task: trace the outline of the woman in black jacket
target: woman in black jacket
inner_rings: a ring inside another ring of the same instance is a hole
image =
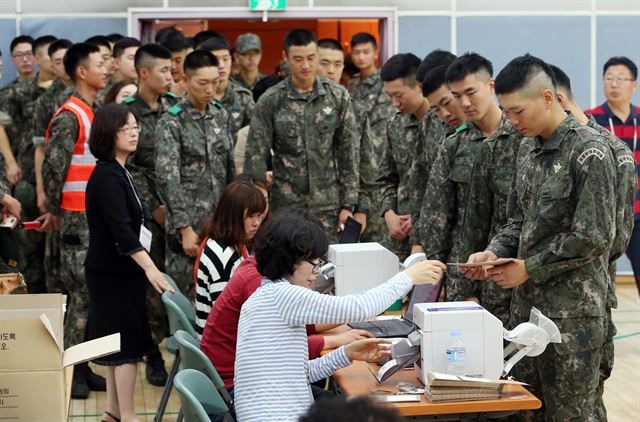
[[[123,105],[109,104],[97,112],[92,123],[89,145],[91,152],[98,160],[86,188],[86,212],[89,230],[89,247],[85,264],[86,279],[89,293],[89,309],[88,334],[91,339],[119,332],[121,336],[121,352],[94,360],[96,364],[107,365],[107,407],[102,420],[108,422],[121,421],[137,421],[133,403],[137,364],[151,345],[151,339],[145,302],[147,281],[160,293],[166,290],[173,291],[148,254],[151,234],[144,224],[149,219],[129,173],[125,167],[127,156],[136,151],[139,129],[135,118]]]

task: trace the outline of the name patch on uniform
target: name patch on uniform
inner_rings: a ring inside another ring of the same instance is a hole
[[[600,150],[596,148],[590,148],[582,152],[576,161],[581,165],[584,164],[584,163],[589,157],[594,156],[600,160],[602,160],[603,159],[605,154]]]
[[[617,159],[618,167],[623,166],[621,165],[628,164],[635,165],[635,161],[633,157],[628,155],[626,155],[621,157],[620,157]]]

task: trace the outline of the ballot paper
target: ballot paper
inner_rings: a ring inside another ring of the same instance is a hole
[[[514,261],[514,258],[500,258],[496,260],[473,263],[458,263],[454,262],[450,263],[446,263],[447,266],[468,267],[491,267],[503,265]]]

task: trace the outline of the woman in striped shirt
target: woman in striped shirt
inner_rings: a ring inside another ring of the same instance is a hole
[[[237,180],[230,183],[223,191],[212,218],[205,226],[203,235],[204,239],[195,267],[194,276],[196,284],[196,330],[200,339],[208,316],[214,303],[243,259],[247,257],[247,245],[254,237],[267,212],[267,206],[266,193],[250,181]]]
[[[312,290],[316,276],[323,263],[320,257],[326,253],[328,241],[320,222],[306,212],[297,210],[282,213],[267,222],[256,241],[255,254],[259,272],[266,277],[262,284],[244,304],[240,316],[235,366],[235,408],[238,421],[280,421],[297,420],[313,402],[309,383],[328,377],[336,370],[349,365],[354,360],[376,360],[388,353],[388,341],[381,339],[363,339],[342,347],[320,358],[309,360],[305,324],[333,324],[367,320],[382,312],[411,289],[413,284],[437,283],[442,276],[445,265],[436,261],[423,261],[398,274],[384,284],[358,295],[339,297],[320,294]]]

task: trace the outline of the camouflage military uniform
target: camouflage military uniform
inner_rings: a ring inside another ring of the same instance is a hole
[[[63,187],[69,168],[73,151],[79,132],[79,125],[75,115],[69,111],[63,111],[53,119],[50,125],[50,134],[45,151],[45,157],[42,168],[45,192],[47,197],[47,210],[52,214],[60,218],[60,266],[65,270],[61,272],[61,283],[67,292],[68,300],[64,331],[65,348],[80,343],[84,340],[86,323],[88,312],[88,293],[84,275],[84,264],[89,242],[89,235],[85,212],[74,212],[60,209]],[[87,103],[75,90],[72,95]]]
[[[425,195],[428,188],[430,173],[440,147],[447,137],[455,133],[455,129],[444,123],[431,109],[425,117],[426,123],[421,128],[422,132],[421,137],[423,141],[423,147],[425,159],[424,178],[423,184],[424,190],[419,208],[413,228],[414,232],[411,241],[413,245],[422,245],[430,241],[428,238],[424,238],[424,229],[425,219],[422,214],[425,210],[424,207],[429,203],[428,199]]]
[[[52,117],[59,108],[70,96],[74,89],[73,85],[69,86],[65,86],[59,79],[55,79],[50,88],[36,100],[33,118],[33,136],[32,140],[34,147],[44,146],[46,132]],[[56,230],[45,233],[45,240],[44,261],[43,263],[47,289],[52,292],[63,292],[64,290],[60,280],[60,232]]]
[[[181,239],[179,229],[190,226],[199,234],[204,222],[213,215],[213,211],[223,189],[234,178],[233,145],[229,130],[229,116],[218,102],[209,104],[205,114],[195,109],[189,100],[183,99],[160,118],[156,126],[156,144],[155,149],[156,181],[158,190],[167,207],[168,215],[166,227],[167,238],[169,243],[166,252],[166,271],[174,278],[185,295],[190,298],[194,298],[194,284],[193,271],[195,259],[175,250],[171,250],[172,239]]]
[[[257,83],[258,82],[266,76],[266,75],[263,74],[258,72],[257,78],[253,84],[249,84],[242,76],[240,73],[233,75],[231,75],[230,79],[231,79],[246,89],[252,91]]]
[[[487,243],[491,218],[491,211],[486,201],[481,202],[472,188],[472,182],[477,176],[477,162],[485,136],[471,121],[458,127],[456,133],[445,139],[438,150],[429,177],[429,182],[425,190],[421,213],[420,235],[423,247],[428,258],[444,261],[466,261],[467,257],[475,251],[484,249]],[[446,291],[447,300],[461,300],[475,293],[475,283],[462,277],[455,269],[447,269]]]
[[[39,216],[36,200],[34,163],[33,126],[32,122],[34,114],[34,110],[38,97],[44,94],[47,90],[38,86],[38,75],[33,79],[21,81],[15,84],[7,93],[7,110],[13,121],[11,125],[7,127],[7,134],[12,145],[12,149],[17,162],[22,170],[22,179],[14,189],[14,196],[23,204],[21,219],[25,221],[31,221]],[[33,231],[20,230],[15,232],[16,236],[20,245],[20,262],[19,267],[34,293],[46,291],[45,276],[43,262],[45,247],[44,233]]]
[[[255,104],[253,98],[251,91],[243,87],[239,84],[233,81],[229,80],[225,93],[220,102],[229,115],[230,121],[230,131],[235,144],[237,137],[237,132],[243,127],[249,125]]]
[[[426,167],[423,136],[425,132],[424,126],[430,126],[437,116],[429,109],[421,122],[414,114],[410,116],[398,111],[389,121],[387,127],[387,139],[381,164],[378,170],[378,181],[380,188],[380,195],[382,199],[381,208],[383,217],[385,211],[392,210],[398,215],[411,215],[412,225],[419,220],[420,207],[427,180],[425,176],[427,174]],[[418,234],[415,229],[410,238],[400,241],[388,237],[390,249],[402,259],[410,254],[410,247],[413,243],[413,237]]]
[[[358,169],[359,139],[349,96],[345,89],[330,81],[317,77],[312,91],[303,93],[296,92],[290,77],[268,90],[259,100],[254,110],[247,142],[244,171],[262,178],[266,171],[266,158],[270,147],[273,151],[273,180],[270,202],[273,209],[291,205],[309,209],[321,220],[331,241],[337,241],[336,228],[340,204],[356,205],[358,198]]]
[[[485,210],[491,212],[490,229],[488,240],[492,238],[508,220],[507,203],[514,179],[516,170],[516,160],[522,137],[511,125],[504,115],[497,131],[483,142],[478,160],[477,169],[472,185],[475,209],[486,206]],[[485,280],[475,286],[475,292],[471,294],[478,298],[483,307],[501,320],[504,326],[508,326],[510,314],[511,289],[504,289],[489,280]],[[471,233],[476,233],[473,228],[474,220],[467,216],[466,222],[467,230],[471,229]],[[463,235],[462,239],[466,238],[470,235]],[[482,223],[483,228],[487,227]]]
[[[523,359],[514,369],[514,376],[530,384],[533,393],[542,398],[544,411],[528,412],[525,417],[558,421],[595,419],[601,348],[605,335],[604,318],[607,301],[609,252],[614,241],[616,213],[616,162],[603,136],[592,129],[581,125],[568,115],[547,142],[535,137],[523,140],[518,155],[514,187],[509,199],[509,219],[487,248],[499,257],[517,257],[524,260],[529,279],[523,284],[513,289],[511,312],[512,321],[526,321],[533,305],[557,324],[562,336],[562,343],[549,345],[543,354],[532,359]]]
[[[358,209],[367,212],[367,224],[366,229],[362,236],[361,241],[366,242],[374,241],[389,245],[389,241],[386,224],[382,215],[382,199],[376,182],[387,141],[387,123],[396,113],[389,97],[383,89],[383,84],[378,70],[373,75],[363,80],[356,78],[352,79],[349,88],[357,126],[361,134],[360,165],[360,192]]]
[[[140,129],[136,153],[128,157],[127,166],[136,183],[137,191],[150,212],[163,204],[156,185],[155,148],[155,130],[157,122],[164,113],[178,102],[178,98],[172,93],[168,92],[160,97],[158,109],[151,109],[138,92],[122,102],[136,117],[138,125]],[[149,285],[147,291],[147,305],[150,329],[154,340],[154,344],[160,344],[169,328],[164,307],[157,292]],[[161,271],[165,271],[165,255],[166,237],[164,228],[152,219],[148,226],[152,233],[152,238],[150,255],[155,264]]]
[[[628,245],[634,224],[633,203],[637,186],[637,181],[635,173],[635,158],[625,142],[614,136],[609,131],[598,124],[593,116],[588,116],[589,120],[586,124],[600,133],[609,141],[609,145],[616,160],[617,169],[616,176],[616,233],[609,257],[609,287],[607,291],[607,307],[605,315],[605,342],[602,347],[602,356],[600,364],[600,374],[598,386],[596,393],[596,406],[598,419],[602,421],[607,420],[606,409],[602,397],[604,390],[604,382],[610,377],[614,362],[614,347],[613,338],[616,334],[617,330],[611,316],[611,308],[617,308],[617,298],[615,294],[616,262],[624,253]]]

